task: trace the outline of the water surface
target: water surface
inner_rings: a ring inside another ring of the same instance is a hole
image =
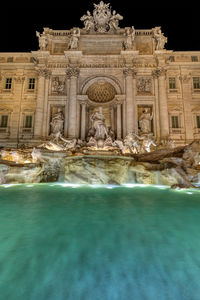
[[[48,184],[0,186],[0,299],[19,300],[121,300],[153,299],[186,300],[200,299],[200,191],[174,191],[167,188],[162,188],[138,186],[132,187],[82,187]]]

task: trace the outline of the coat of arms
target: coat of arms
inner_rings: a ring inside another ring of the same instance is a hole
[[[115,11],[111,12],[110,3],[106,4],[102,1],[98,4],[99,5],[95,4],[94,5],[95,8],[93,12],[93,16],[91,15],[89,11],[87,11],[87,15],[84,15],[81,19],[84,23],[86,31],[89,32],[92,30],[96,31],[94,32],[104,33],[109,31],[112,30],[116,31],[118,28],[119,20],[121,20],[124,18],[120,15],[115,13],[117,12]]]

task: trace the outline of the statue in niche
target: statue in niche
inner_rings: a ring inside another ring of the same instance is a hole
[[[102,113],[102,107],[99,107],[99,111],[92,114],[91,118],[90,118],[93,123],[93,126],[95,130],[95,133],[94,138],[97,140],[104,140],[108,138],[109,137],[108,132],[108,130],[105,123],[105,118],[103,114]]]
[[[53,92],[60,93],[62,94],[64,91],[65,86],[65,82],[64,81],[60,81],[59,78],[60,77],[56,77],[53,79],[52,90]]]
[[[58,136],[63,134],[64,124],[64,118],[61,108],[60,109],[59,107],[57,112],[53,117],[51,123],[50,121],[51,129],[51,134],[55,136]]]
[[[140,129],[142,134],[148,134],[152,132],[151,129],[151,122],[153,118],[152,113],[151,115],[148,111],[148,108],[145,108],[139,119],[139,123]]]
[[[133,50],[133,43],[135,39],[135,29],[133,25],[132,28],[126,28],[125,31],[125,37],[126,35],[125,42],[124,40],[122,45],[124,50]]]
[[[161,27],[155,27],[153,30],[153,37],[155,40],[156,46],[156,50],[163,50],[166,42],[167,42],[167,38],[165,37],[161,31]]]
[[[39,46],[41,51],[46,51],[47,49],[48,42],[47,39],[46,35],[43,33],[44,34],[40,34],[37,30],[36,33],[37,38],[38,36],[39,42]]]
[[[84,22],[85,29],[84,27],[84,29],[88,32],[93,29],[94,29],[94,19],[92,15],[91,17],[91,13],[88,11],[87,10],[87,15],[84,15],[83,18],[82,16],[80,20]]]
[[[80,37],[80,30],[79,28],[77,29],[73,29],[71,35],[69,45],[69,49],[72,50],[77,50],[78,48],[79,41]]]
[[[116,31],[117,29],[118,31],[119,25],[119,21],[123,19],[123,18],[120,14],[116,14],[116,11],[114,10],[112,15],[111,15],[109,23],[110,29],[112,29]]]

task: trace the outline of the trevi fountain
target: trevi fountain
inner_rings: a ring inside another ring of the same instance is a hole
[[[84,24],[84,29],[56,30],[45,28],[43,33],[36,32],[40,49],[29,54],[0,54],[0,137],[0,298],[12,300],[157,300],[198,300],[200,293],[200,258],[199,254],[200,244],[200,112],[198,60],[199,53],[175,52],[164,49],[167,39],[158,27],[148,30],[136,30],[133,26],[120,29],[119,24],[123,17],[102,1],[94,6],[93,13],[87,12],[81,19]],[[192,63],[184,61],[192,55]]]

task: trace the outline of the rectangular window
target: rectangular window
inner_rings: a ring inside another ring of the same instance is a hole
[[[170,56],[169,58],[170,62],[174,62],[175,60],[174,56]]]
[[[5,89],[11,89],[12,85],[12,78],[6,78]]]
[[[196,56],[191,56],[191,61],[194,62],[198,62],[198,57]]]
[[[0,127],[3,128],[7,128],[8,122],[8,115],[3,115],[1,116],[1,120]]]
[[[35,88],[35,78],[29,78],[29,82],[28,89],[30,90],[34,90]]]
[[[176,78],[174,77],[169,77],[169,89],[176,89]]]
[[[25,121],[25,128],[32,128],[32,115],[27,115]]]
[[[193,77],[193,88],[196,89],[200,89],[200,77]]]
[[[170,117],[172,118],[172,128],[179,128],[179,120],[178,116],[174,116]]]
[[[200,128],[200,115],[198,115],[197,117],[196,115],[197,128]]]

